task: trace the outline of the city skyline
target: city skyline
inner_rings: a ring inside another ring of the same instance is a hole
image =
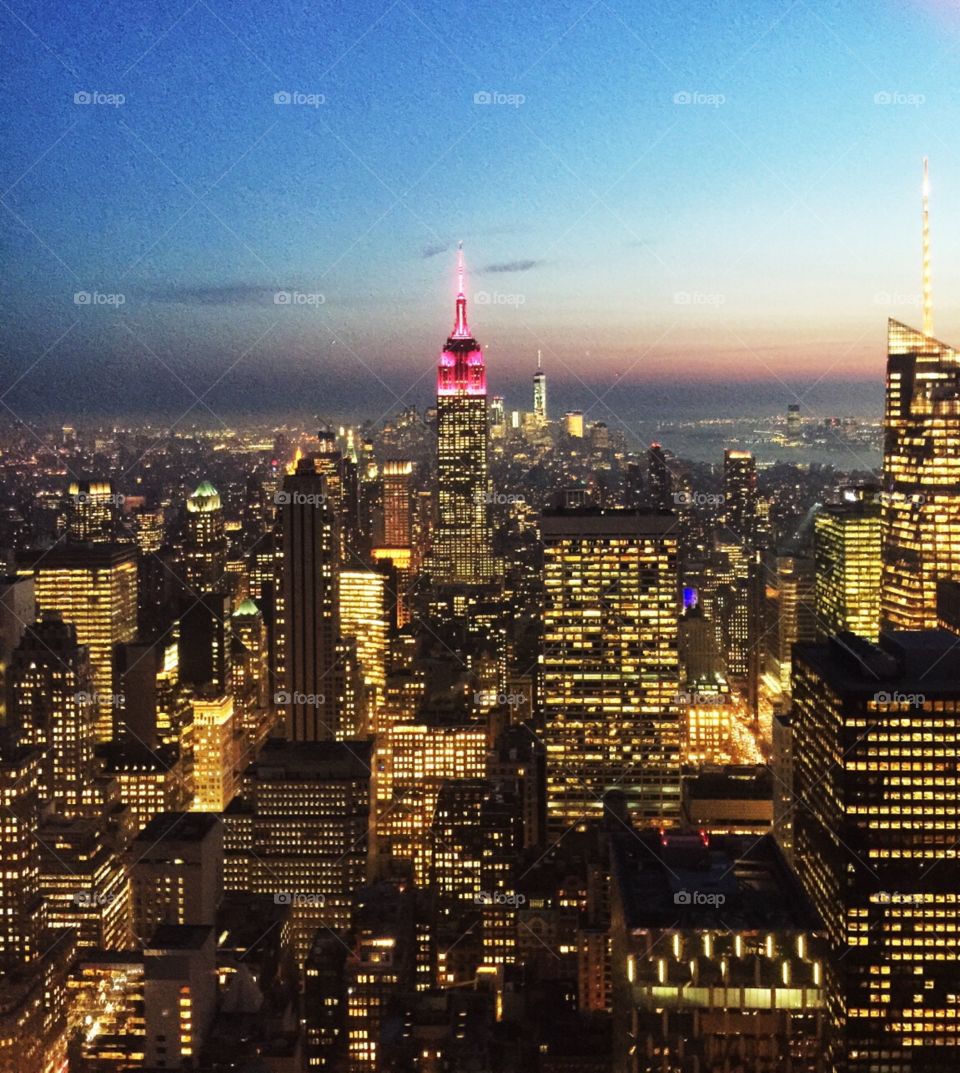
[[[828,412],[823,380],[875,384],[882,367],[882,319],[919,314],[918,161],[933,158],[933,262],[938,334],[960,337],[960,244],[950,223],[960,212],[960,183],[949,145],[957,107],[946,64],[960,25],[945,5],[875,6],[855,2],[832,14],[801,4],[754,3],[729,25],[717,9],[680,8],[642,25],[606,0],[590,7],[562,4],[541,15],[449,4],[422,12],[401,4],[356,7],[330,31],[329,12],[224,12],[199,3],[151,15],[135,29],[83,6],[56,23],[40,8],[7,15],[14,43],[11,79],[20,87],[21,105],[5,122],[11,152],[3,173],[7,292],[2,307],[4,369],[14,412],[78,405],[91,413],[155,412],[160,383],[173,377],[186,406],[196,393],[225,415],[260,406],[268,387],[281,406],[298,401],[321,380],[345,410],[357,407],[360,370],[379,400],[426,398],[437,344],[429,329],[448,292],[456,243],[463,239],[473,266],[468,286],[492,371],[505,389],[526,379],[540,349],[556,390],[673,392],[679,365],[687,393],[739,378],[802,396],[811,413]],[[676,33],[683,18],[698,20],[696,38]],[[598,85],[592,70],[602,55],[609,75]],[[284,309],[276,294],[296,295]]]

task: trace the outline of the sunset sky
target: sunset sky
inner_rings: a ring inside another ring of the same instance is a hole
[[[231,3],[179,0],[163,5],[12,0],[1,6],[4,85],[0,372],[13,410],[71,406],[114,412],[163,405],[182,390],[226,409],[314,408],[313,394],[346,406],[429,402],[436,356],[452,319],[456,241],[464,240],[473,330],[488,350],[491,391],[509,395],[532,373],[538,348],[559,391],[653,388],[738,378],[824,392],[832,380],[881,379],[886,316],[918,322],[921,159],[931,157],[935,331],[949,342],[960,339],[960,93],[960,16],[944,2],[772,2],[633,4],[618,0],[564,0],[544,5],[486,2]],[[278,290],[299,296],[278,305]]]

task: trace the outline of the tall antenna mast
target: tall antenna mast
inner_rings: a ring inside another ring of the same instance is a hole
[[[933,317],[930,242],[929,209],[929,174],[928,157],[923,157],[922,218],[922,325],[924,335],[930,337],[933,333]]]

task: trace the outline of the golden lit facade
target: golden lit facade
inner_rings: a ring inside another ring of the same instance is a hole
[[[848,630],[871,641],[877,640],[879,631],[881,580],[882,574],[882,523],[879,497],[853,495],[839,504],[825,505],[815,518],[816,608],[818,630],[823,638]]]
[[[401,723],[388,728],[378,739],[376,745],[376,792],[377,810],[376,831],[379,845],[389,848],[393,856],[414,861],[417,884],[428,884],[431,865],[431,842],[429,834],[441,788],[447,780],[476,779],[484,777],[489,736],[484,725],[432,725],[420,723]]]
[[[73,968],[68,983],[70,1019],[70,1034],[80,1055],[81,1068],[94,1068],[100,1070],[121,1070],[140,1065],[144,1059],[143,962],[139,956],[132,956],[127,952],[100,952],[80,958]]]
[[[601,815],[603,794],[614,787],[626,793],[633,812],[653,822],[673,822],[680,810],[680,727],[676,702],[679,684],[677,543],[674,516],[588,510],[544,514],[541,524],[545,549],[544,576],[546,595],[540,667],[542,700],[546,721],[548,821],[556,832]]]
[[[892,319],[888,323],[888,349],[883,470],[883,579],[881,601],[881,624],[892,629],[931,629],[936,627],[936,580],[960,575],[960,358],[954,348]]]
[[[383,573],[367,569],[341,569],[339,587],[340,626],[342,635],[355,640],[357,655],[360,662],[364,684],[367,690],[367,716],[375,720],[383,704],[386,680],[386,654],[388,630],[387,605],[387,580]]]
[[[186,584],[194,596],[224,588],[224,579],[227,563],[227,539],[222,505],[219,494],[210,482],[204,480],[187,500],[186,539],[183,550],[184,571]]]
[[[111,741],[118,692],[114,687],[113,650],[116,644],[133,641],[137,630],[137,566],[134,549],[104,544],[73,548],[67,547],[50,552],[32,553],[22,561],[18,569],[34,576],[39,611],[58,611],[63,619],[76,627],[77,642],[88,649],[94,687],[95,731],[96,741]]]
[[[194,798],[191,811],[208,812],[222,812],[238,792],[242,751],[242,732],[235,718],[233,698],[229,695],[208,698],[198,697],[193,701],[194,723]]]
[[[849,1073],[930,1073],[960,1068],[960,856],[956,835],[960,824],[960,779],[956,764],[956,744],[960,730],[960,658],[950,633],[929,632],[881,634],[879,647],[849,635],[825,645],[799,645],[795,659],[793,748],[795,817],[794,851],[798,872],[825,925],[831,946],[828,982],[832,1042],[828,1058]]]

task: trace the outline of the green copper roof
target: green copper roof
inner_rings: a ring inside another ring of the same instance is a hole
[[[255,615],[259,614],[259,608],[252,599],[248,597],[241,602],[233,612],[233,617],[238,617]]]
[[[193,498],[204,498],[218,496],[218,492],[214,486],[208,481],[204,479],[193,494]]]

